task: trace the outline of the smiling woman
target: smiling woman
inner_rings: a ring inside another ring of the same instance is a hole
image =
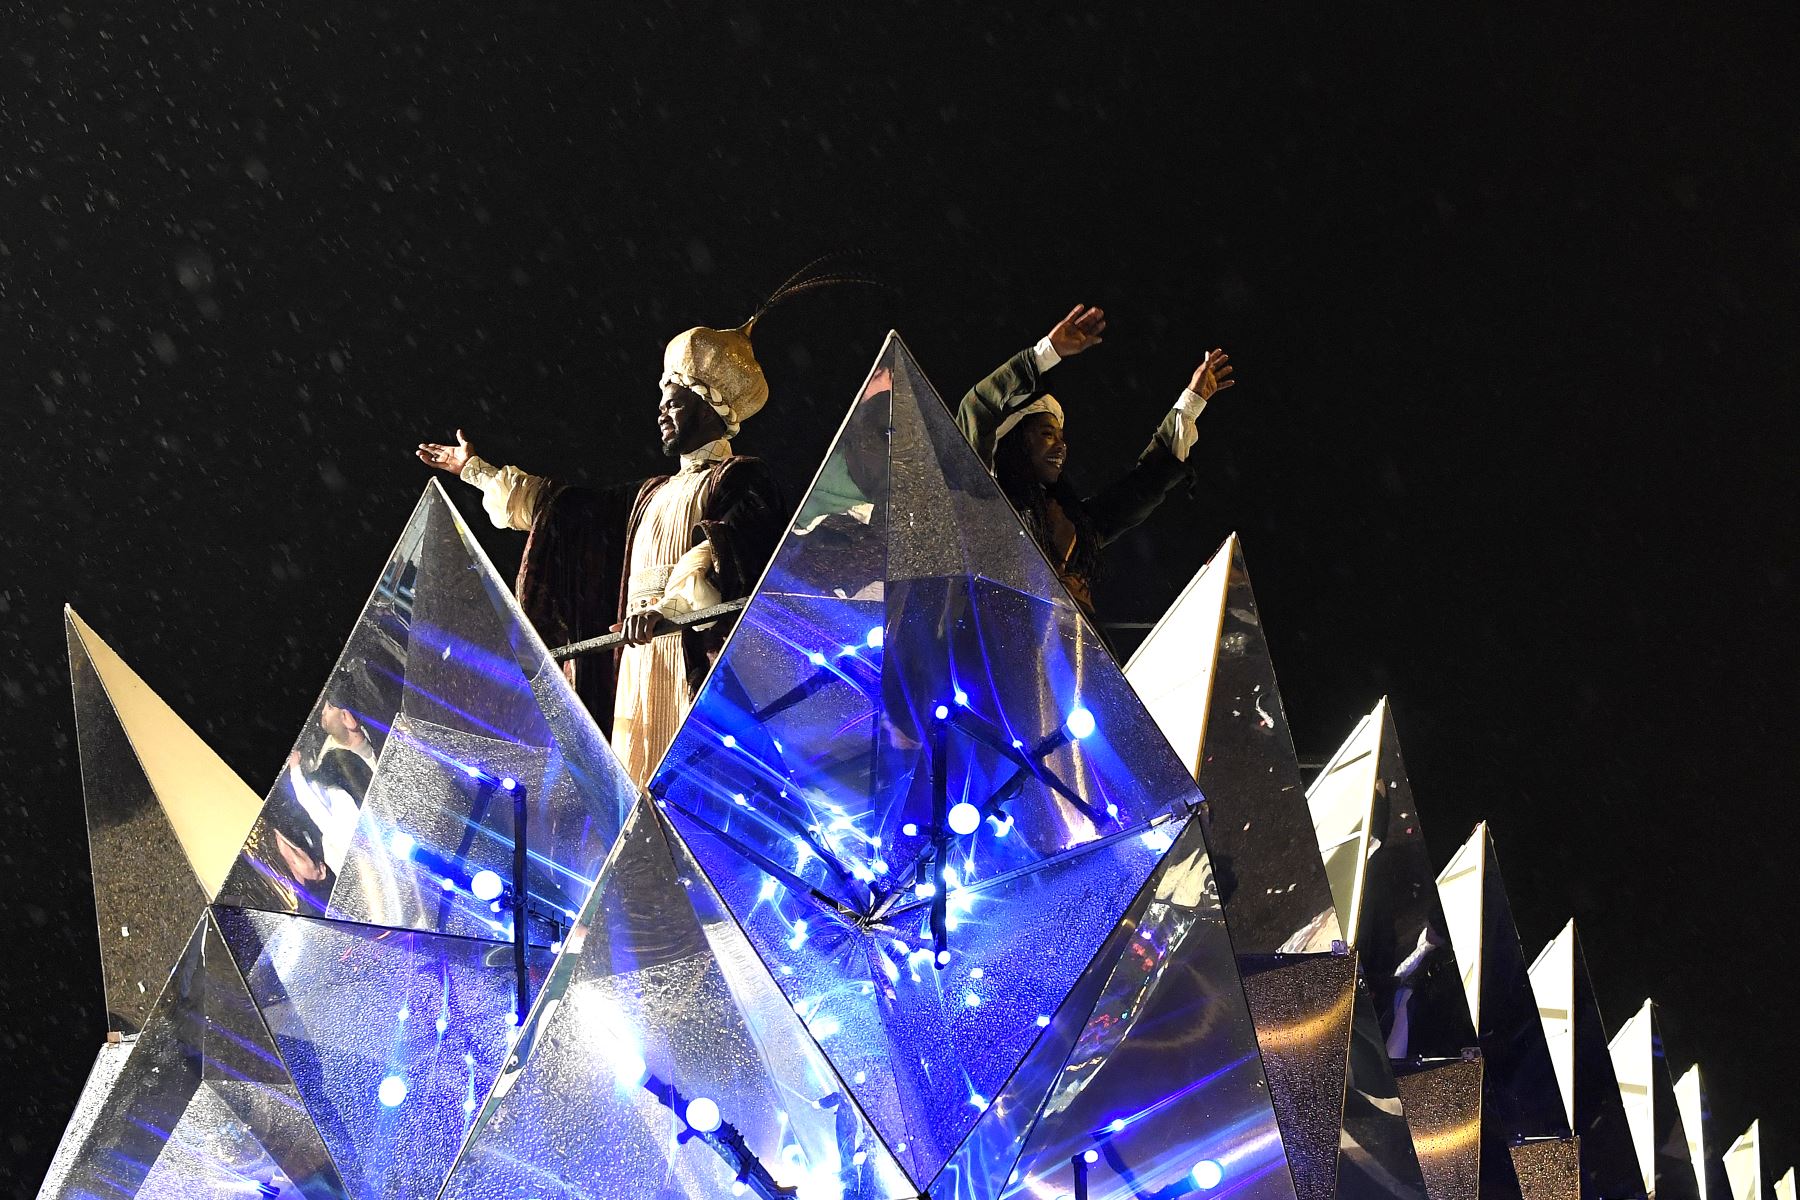
[[[1187,456],[1197,437],[1196,420],[1213,394],[1233,386],[1228,356],[1215,348],[1196,367],[1187,386],[1131,470],[1098,493],[1085,497],[1062,478],[1068,455],[1062,403],[1041,388],[1041,375],[1062,360],[1100,344],[1107,323],[1102,308],[1077,305],[1034,347],[1017,353],[964,396],[958,412],[958,425],[991,471],[1072,596],[1089,616],[1094,617],[1093,584],[1100,567],[1100,550],[1146,519],[1189,474]]]

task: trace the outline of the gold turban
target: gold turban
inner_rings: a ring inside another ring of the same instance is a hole
[[[736,329],[726,331],[697,326],[678,335],[667,344],[664,356],[664,381],[673,379],[684,386],[703,385],[698,389],[727,423],[730,436],[736,434],[739,423],[755,415],[767,402],[769,391],[765,376],[753,353],[750,337],[755,319]]]

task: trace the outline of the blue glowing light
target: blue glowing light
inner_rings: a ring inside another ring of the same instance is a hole
[[[1098,1162],[1100,1156],[1097,1150],[1090,1149],[1083,1154],[1083,1159],[1086,1163],[1093,1164]]]
[[[1096,723],[1093,714],[1086,709],[1079,706],[1070,711],[1065,724],[1065,728],[1072,738],[1085,739],[1095,731]]]
[[[400,1022],[404,1022],[410,1017],[410,1010],[403,1006],[397,1013],[397,1018]]]
[[[967,693],[960,688],[954,692],[953,699],[955,704],[960,707],[968,707],[969,703],[969,697]]]
[[[979,1007],[981,1003],[981,998],[976,992],[972,992],[965,993],[964,1000],[965,1006],[971,1008]]]
[[[648,1066],[642,1057],[634,1050],[628,1048],[613,1056],[613,1065],[616,1082],[623,1088],[628,1090],[640,1087],[647,1081],[649,1075]]]
[[[934,715],[937,719],[942,720],[947,718],[949,714],[949,710],[947,706],[939,704],[934,710]]]
[[[384,1107],[393,1108],[404,1102],[408,1092],[407,1082],[399,1075],[391,1075],[382,1079],[378,1087],[378,1100]]]
[[[1051,1022],[1051,1018],[1047,1015],[1040,1014],[1036,1019],[1036,1025],[1040,1028],[1045,1028],[1049,1026]]]
[[[1202,1190],[1209,1191],[1215,1188],[1224,1180],[1224,1170],[1216,1160],[1201,1160],[1192,1168],[1191,1176],[1196,1186]]]
[[[880,626],[875,626],[868,631],[865,641],[867,646],[872,649],[881,648],[884,644],[884,628]]]
[[[689,1127],[701,1133],[711,1133],[720,1127],[722,1119],[720,1111],[716,1103],[709,1098],[701,1096],[692,1100],[687,1104],[684,1114],[684,1119]]]
[[[511,777],[507,777],[501,780],[501,786],[504,790],[509,791],[517,790],[517,781]]]
[[[949,950],[942,950],[937,953],[936,958],[936,962],[940,965],[945,965],[949,963],[951,956]]]
[[[735,748],[737,743],[734,735],[726,734],[721,737],[721,743],[725,748],[730,749]]]
[[[480,900],[491,901],[500,896],[503,890],[503,882],[498,874],[490,870],[482,870],[473,876],[470,882],[470,890]]]
[[[954,833],[965,836],[974,833],[981,823],[980,810],[973,804],[966,801],[962,801],[951,807],[947,815],[948,824]]]
[[[819,668],[825,666],[827,661],[825,656],[817,650],[808,654],[808,661]]]
[[[456,889],[455,881],[449,877],[441,878],[440,885],[443,891],[452,892]]]
[[[901,832],[904,836],[916,836],[918,833],[918,826],[912,822],[907,822],[902,825]]]
[[[507,1014],[507,1025],[516,1027],[519,1023],[520,1017],[516,1011],[512,1011]]]
[[[389,851],[394,857],[402,859],[409,858],[416,847],[416,840],[408,833],[402,830],[396,830],[391,834],[388,844]]]
[[[448,1019],[444,1016],[440,1016],[436,1022],[435,1028],[439,1036],[443,1036],[447,1033],[449,1025]]]
[[[1115,1118],[1109,1125],[1109,1131],[1116,1133],[1123,1131],[1126,1126],[1126,1121],[1122,1118]]]

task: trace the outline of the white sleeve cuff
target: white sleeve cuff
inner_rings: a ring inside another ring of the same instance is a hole
[[[1196,421],[1208,402],[1191,389],[1185,389],[1158,429],[1177,460],[1184,463],[1197,439]]]
[[[1054,348],[1048,336],[1044,336],[1036,343],[1032,350],[1037,369],[1040,374],[1054,367],[1061,361],[1061,357]]]

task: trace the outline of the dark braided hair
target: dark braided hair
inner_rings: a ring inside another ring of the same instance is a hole
[[[1023,422],[999,440],[995,452],[995,476],[1003,492],[1018,512],[1027,529],[1059,571],[1094,581],[1100,570],[1099,537],[1091,518],[1079,495],[1063,476],[1049,486],[1039,482],[1030,464],[1026,442],[1020,431]],[[1060,564],[1051,543],[1048,501],[1054,499],[1077,532],[1074,546],[1066,564]]]

